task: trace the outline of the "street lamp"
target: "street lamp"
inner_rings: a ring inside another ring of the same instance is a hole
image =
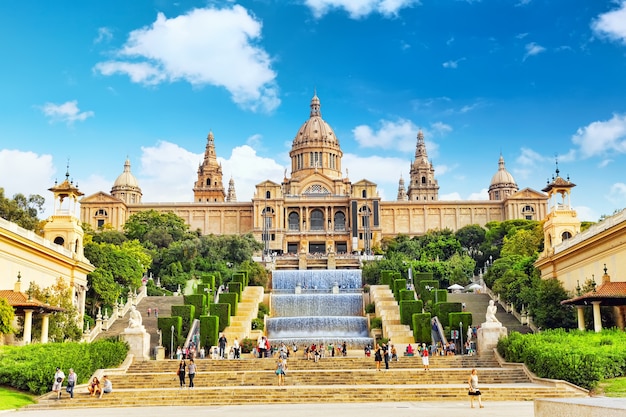
[[[461,322],[459,323],[460,341],[460,350],[462,356],[464,352],[463,335],[463,323]]]
[[[171,327],[171,344],[170,355],[170,359],[173,359],[173,350],[174,336],[174,332],[175,328],[173,324]]]

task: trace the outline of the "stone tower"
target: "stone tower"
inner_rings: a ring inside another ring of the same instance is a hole
[[[215,150],[214,135],[210,132],[207,138],[207,143],[205,149],[204,159],[198,170],[198,178],[194,185],[193,191],[194,193],[194,202],[225,202],[225,193],[222,178],[222,168],[217,159]]]
[[[423,132],[420,130],[417,135],[417,142],[415,154],[415,158],[410,169],[410,183],[408,189],[408,200],[424,202],[429,201],[437,201],[439,188],[437,180],[435,179],[434,168],[428,159]]]

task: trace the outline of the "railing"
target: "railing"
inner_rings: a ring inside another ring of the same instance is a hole
[[[139,288],[139,293],[133,292],[129,292],[127,300],[125,304],[120,303],[114,306],[110,317],[106,308],[103,316],[100,308],[96,317],[96,322],[93,328],[90,329],[89,326],[84,330],[82,340],[84,342],[91,342],[103,331],[107,330],[119,319],[123,318],[133,305],[135,306],[147,296],[147,288],[145,285]]]

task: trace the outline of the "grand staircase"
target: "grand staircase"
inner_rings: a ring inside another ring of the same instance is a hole
[[[83,386],[77,387],[75,398],[56,400],[53,395],[46,395],[27,409],[158,406],[169,405],[191,406],[196,405],[269,404],[286,403],[381,402],[408,401],[463,401],[467,399],[467,379],[471,368],[478,368],[482,396],[490,401],[521,401],[550,397],[585,397],[587,392],[565,383],[534,380],[520,365],[501,366],[493,353],[479,356],[438,356],[430,358],[430,371],[423,371],[420,357],[400,357],[398,361],[390,362],[390,370],[376,371],[373,359],[359,356],[324,358],[317,362],[306,360],[298,351],[298,357],[289,359],[285,386],[278,387],[274,372],[276,362],[272,359],[256,359],[247,357],[239,360],[196,360],[198,367],[194,389],[180,388],[176,374],[177,361],[135,361],[126,370],[106,371],[113,384],[114,391],[100,399],[90,397]]]

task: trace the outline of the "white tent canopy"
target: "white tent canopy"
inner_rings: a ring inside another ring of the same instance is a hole
[[[459,290],[463,290],[464,288],[464,287],[458,284],[453,284],[446,288],[449,290],[455,291]]]
[[[466,289],[474,291],[475,290],[482,289],[482,285],[481,285],[477,283],[473,283]]]

